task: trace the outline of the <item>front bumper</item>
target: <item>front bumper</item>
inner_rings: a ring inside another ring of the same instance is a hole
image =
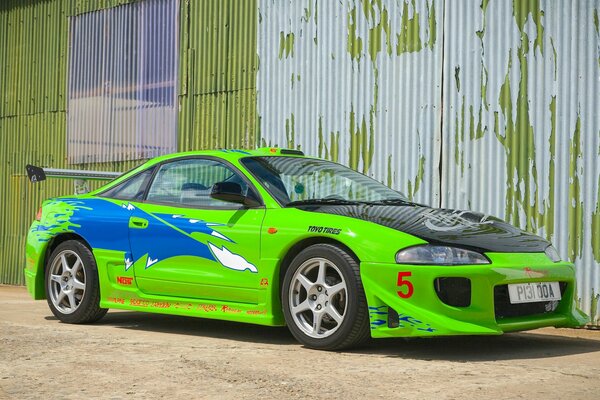
[[[423,266],[375,263],[361,263],[361,275],[368,303],[372,337],[397,337],[488,334],[501,334],[505,332],[526,330],[549,326],[560,327],[574,327],[583,325],[588,322],[587,316],[576,308],[574,300],[575,282],[575,271],[572,263],[553,263],[542,253],[486,253],[492,264],[484,265],[452,266]],[[510,305],[507,298],[503,298],[505,285],[526,282],[561,282],[562,297],[559,303],[549,304],[547,308],[521,306],[514,312],[510,312]],[[436,278],[467,278],[470,282],[470,294],[466,303],[458,305],[447,305],[448,299],[442,300],[436,289]]]

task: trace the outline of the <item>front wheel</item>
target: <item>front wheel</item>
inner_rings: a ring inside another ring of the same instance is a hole
[[[317,244],[306,248],[295,257],[288,268],[284,277],[281,296],[285,320],[291,332],[298,341],[311,348],[327,350],[337,350],[356,346],[365,341],[369,336],[368,311],[357,262],[346,252],[340,248],[329,244]]]
[[[46,296],[50,309],[59,320],[69,323],[87,323],[97,321],[105,315],[108,309],[99,308],[100,294],[97,268],[93,255],[89,249],[80,242],[73,240],[69,240],[60,244],[52,253],[47,264],[45,277],[46,285]]]

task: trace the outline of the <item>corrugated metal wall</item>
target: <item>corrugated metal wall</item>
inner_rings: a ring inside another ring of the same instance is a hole
[[[44,198],[73,193],[72,181],[51,180],[38,185],[30,185],[24,173],[26,163],[58,168],[73,167],[67,164],[66,143],[66,105],[69,17],[75,15],[130,3],[136,0],[10,0],[0,2],[0,189],[0,283],[23,284],[24,250],[27,228]],[[184,150],[217,147],[250,147],[254,145],[256,128],[256,31],[257,14],[255,1],[200,1],[180,0],[178,148]],[[84,164],[76,167],[124,172],[138,164],[142,159],[123,162]]]
[[[179,0],[146,0],[139,2],[73,16],[69,19],[70,31],[69,44],[67,149],[68,163],[78,164],[144,159],[175,152],[177,148],[177,128],[178,100],[177,87],[178,39],[179,35],[178,22]]]
[[[518,1],[379,0],[324,2],[313,0],[292,1],[180,0],[180,32],[178,146],[180,150],[219,147],[252,147],[256,144],[300,147],[308,153],[343,162],[401,190],[419,202],[452,207],[470,208],[492,213],[555,241],[562,255],[578,263],[582,307],[596,316],[600,287],[600,87],[600,0],[575,2],[534,0]],[[75,1],[14,1],[0,4],[0,180],[2,208],[0,215],[0,283],[22,283],[23,247],[26,228],[42,198],[72,191],[69,181],[33,186],[26,183],[22,167],[28,162],[65,168],[66,90],[68,35],[68,16],[124,4],[129,0]],[[98,169],[125,170],[137,162],[86,165]]]
[[[584,309],[593,313],[598,324],[597,304],[600,290],[600,36],[598,19],[600,0],[571,2],[565,1],[474,1],[446,2],[444,32],[444,135],[442,181],[442,205],[480,210],[503,218],[523,228],[546,237],[555,243],[562,257],[575,262],[578,268],[579,296]]]
[[[261,63],[257,81],[260,143],[302,148],[305,152],[336,160],[362,171],[424,203],[477,210],[496,215],[555,241],[563,257],[575,261],[578,267],[579,293],[582,308],[596,317],[600,286],[600,42],[599,21],[600,1],[443,1],[427,0],[318,2],[314,0],[276,2],[266,0],[259,2],[258,50]]]
[[[258,63],[256,49],[257,6],[255,1],[222,0],[182,1],[181,20],[181,52],[180,85],[179,146],[180,150],[215,148],[248,148],[254,146],[256,129],[256,72]]]
[[[394,1],[365,1],[319,2],[315,0],[261,1],[259,8],[259,34],[258,49],[261,65],[257,78],[261,144],[303,148],[305,152],[341,162],[405,192],[408,196],[422,202],[439,202],[439,161],[441,109],[442,24],[443,2],[430,0],[414,2]]]

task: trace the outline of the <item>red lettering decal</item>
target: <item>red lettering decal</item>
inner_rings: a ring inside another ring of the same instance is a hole
[[[408,271],[404,272],[398,272],[398,277],[397,286],[400,288],[404,286],[406,287],[406,291],[402,291],[400,290],[397,292],[399,297],[406,299],[412,297],[412,296],[414,292],[414,288],[413,283],[403,278],[412,276],[412,273]]]
[[[133,278],[131,277],[123,277],[119,276],[118,278],[117,276],[117,283],[121,284],[122,285],[131,285],[133,280]]]

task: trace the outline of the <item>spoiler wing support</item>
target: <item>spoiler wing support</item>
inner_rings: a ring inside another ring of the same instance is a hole
[[[27,176],[32,183],[40,182],[45,180],[49,177],[67,179],[74,179],[75,194],[83,194],[89,192],[88,180],[112,180],[120,176],[123,173],[117,172],[94,171],[86,170],[62,169],[44,168],[32,165],[26,165]]]

